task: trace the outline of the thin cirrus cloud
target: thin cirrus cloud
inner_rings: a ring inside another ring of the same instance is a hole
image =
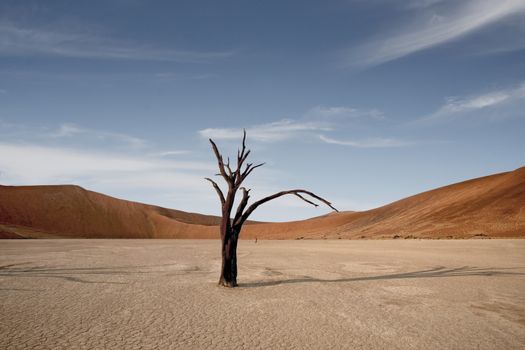
[[[126,134],[85,128],[72,124],[62,124],[57,130],[50,133],[49,136],[53,138],[67,138],[83,136],[94,139],[96,141],[104,140],[109,141],[114,141],[122,143],[134,148],[142,148],[147,146],[146,140],[132,136]]]
[[[336,128],[349,123],[379,121],[386,119],[383,113],[376,109],[360,109],[344,106],[317,106],[306,111],[300,119],[283,119],[278,121],[256,125],[246,128],[246,130],[252,140],[267,142],[284,141],[298,136],[311,135],[316,135],[320,132],[332,131]],[[197,131],[199,135],[204,138],[211,138],[221,140],[236,140],[242,137],[243,128],[208,128]]]
[[[373,138],[358,140],[340,140],[325,136],[326,135],[319,135],[319,139],[326,143],[350,147],[359,148],[391,148],[402,147],[411,145],[411,143],[406,141],[388,138]]]
[[[409,9],[418,9],[430,7],[443,2],[448,1],[446,0],[414,0],[412,1],[407,1],[405,6]]]
[[[170,157],[174,156],[185,155],[191,153],[189,150],[169,150],[171,151],[166,151],[158,152],[157,155],[161,157]]]
[[[482,110],[487,110],[501,107],[525,99],[525,81],[513,88],[496,90],[468,97],[458,98],[459,97],[448,98],[445,104],[433,113],[416,121],[416,123],[422,123],[442,121],[456,118],[460,116],[466,115],[472,112],[478,112]]]
[[[148,140],[124,133],[106,130],[88,128],[71,123],[64,123],[57,127],[26,125],[18,123],[6,122],[0,118],[0,138],[5,142],[32,144],[37,144],[43,146],[69,146],[86,149],[113,149],[123,151],[130,151],[134,154],[143,154],[149,157],[173,157],[185,155],[191,153],[190,151],[173,149],[169,150],[159,150]]]
[[[142,181],[140,187],[146,188],[158,186],[159,174],[163,174],[164,178],[169,180],[172,184],[182,184],[187,185],[190,180],[194,182],[203,175],[214,170],[214,164],[206,162],[165,160],[144,155],[130,155],[92,150],[83,150],[67,147],[53,147],[30,144],[8,143],[0,143],[0,159],[1,181],[10,184],[56,184],[65,183],[90,184],[111,183],[122,186],[137,179],[137,185]],[[188,176],[188,172],[192,172],[196,176]],[[149,179],[157,179],[150,183]]]
[[[351,107],[343,106],[317,106],[312,108],[304,114],[306,118],[309,118],[339,119],[344,118],[350,120],[360,119],[362,118],[367,119],[384,120],[385,118],[384,114],[381,110],[373,109],[364,110]]]
[[[301,121],[289,119],[285,119],[265,124],[256,125],[252,127],[246,128],[246,132],[250,135],[250,139],[265,142],[282,141],[307,132],[318,131],[322,130],[327,131],[332,129],[331,126],[324,122],[316,121]],[[198,131],[199,135],[204,138],[211,138],[221,140],[235,140],[242,137],[243,129],[239,128],[208,128]]]
[[[358,148],[388,148],[410,146],[411,142],[388,138],[372,138],[361,140],[339,140],[317,133],[323,131],[330,131],[334,128],[325,124],[318,124],[314,122],[302,122],[291,120],[284,120],[282,121],[260,125],[245,129],[251,139],[264,142],[271,142],[288,140],[298,135],[307,132],[312,136],[316,136],[322,141],[329,144],[333,144]],[[201,137],[210,138],[221,140],[236,140],[242,137],[243,129],[227,128],[211,128],[198,131]]]
[[[143,139],[121,133],[85,128],[72,124],[63,124],[57,128],[37,127],[13,123],[5,123],[0,120],[0,135],[3,140],[0,144],[0,169],[5,178],[9,173],[9,180],[33,183],[59,183],[63,180],[75,181],[90,178],[104,179],[114,177],[118,179],[122,173],[151,175],[162,172],[199,171],[213,171],[213,165],[205,162],[181,160],[174,156],[186,154],[188,151],[176,150],[158,151],[150,143]],[[86,144],[85,140],[92,140],[91,144]],[[108,141],[101,146],[101,141]]]
[[[0,55],[9,56],[23,56],[38,55],[80,58],[132,60],[159,61],[187,62],[202,63],[229,57],[235,54],[235,51],[198,51],[163,49],[151,47],[130,43],[124,43],[113,40],[102,39],[92,35],[61,31],[53,31],[31,28],[25,28],[9,22],[0,23]]]
[[[469,0],[465,1],[425,1],[422,6],[411,6],[419,11],[415,17],[423,20],[406,27],[396,35],[384,37],[367,43],[357,48],[352,48],[352,53],[343,55],[347,65],[361,67],[378,65],[404,57],[423,50],[429,49],[448,42],[459,39],[467,35],[516,15],[523,15],[525,11],[525,1],[521,0]],[[447,6],[440,6],[441,12],[436,13],[431,6],[442,3]]]

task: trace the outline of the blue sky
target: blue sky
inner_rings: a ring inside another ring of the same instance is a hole
[[[248,1],[169,1],[115,0],[90,2],[0,0],[0,183],[13,185],[73,183],[114,196],[190,211],[219,214],[219,207],[215,192],[203,178],[217,172],[207,138],[212,136],[225,154],[235,154],[244,127],[247,131],[253,162],[267,162],[248,179],[254,198],[285,189],[305,187],[331,200],[340,210],[362,210],[376,207],[416,193],[463,180],[514,169],[525,164],[525,0],[442,0]],[[311,208],[296,198],[283,198],[260,208],[253,218],[261,220],[287,220],[326,214],[325,208]]]

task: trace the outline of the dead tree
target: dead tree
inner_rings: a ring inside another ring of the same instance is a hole
[[[246,147],[246,131],[244,131],[242,143],[242,149],[238,150],[237,157],[236,168],[232,169],[230,165],[230,158],[225,162],[214,141],[209,139],[214,153],[218,162],[219,173],[215,175],[223,177],[228,187],[226,195],[224,193],[216,182],[210,178],[204,178],[212,184],[220,199],[222,211],[222,218],[220,228],[220,234],[222,245],[222,265],[219,285],[227,287],[233,287],[237,286],[237,258],[236,253],[239,236],[243,225],[252,213],[261,205],[267,202],[285,195],[294,195],[306,202],[317,207],[318,205],[311,200],[306,198],[306,195],[316,200],[325,204],[335,211],[338,211],[328,201],[313,193],[302,189],[297,189],[282,191],[261,199],[248,206],[250,189],[241,186],[244,181],[256,168],[261,167],[265,163],[255,164],[246,162],[250,152]],[[239,189],[242,193],[242,197],[232,218],[232,213],[236,194]]]

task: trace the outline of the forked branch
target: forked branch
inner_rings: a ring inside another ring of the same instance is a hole
[[[264,165],[265,165],[265,163],[261,163],[254,166],[252,163],[247,163],[246,168],[243,173],[241,177],[239,179],[239,184],[243,182],[250,174],[253,170]]]
[[[259,200],[250,205],[242,215],[239,222],[241,225],[244,223],[257,207],[267,202],[285,195],[291,194],[296,196],[308,203],[317,207],[317,204],[307,199],[300,194],[305,194],[325,204],[335,211],[338,212],[336,208],[332,206],[331,202],[309,191],[298,189],[292,190],[282,191],[266,197]]]
[[[226,204],[225,203],[225,198],[223,193],[222,192],[222,191],[216,182],[209,178],[204,178],[212,184],[218,195],[220,199],[222,205]]]
[[[232,181],[230,176],[226,173],[225,166],[222,155],[220,153],[215,143],[212,139],[209,139],[210,144],[211,143],[213,151],[215,155],[217,160],[220,173],[220,174],[230,186],[232,185]],[[228,162],[228,169],[229,167],[229,160]]]
[[[243,187],[241,187],[242,193],[243,191],[243,196],[237,208],[237,210],[234,218],[233,223],[234,226],[239,224],[244,210],[246,207],[248,203],[249,197],[250,199],[249,193],[250,189],[247,189]]]
[[[238,150],[237,157],[237,168],[235,172],[237,178],[238,184],[239,186],[241,181],[242,183],[241,176],[241,172],[243,163],[245,162],[247,158],[251,151],[246,149],[246,131],[244,128],[243,131],[242,149]]]

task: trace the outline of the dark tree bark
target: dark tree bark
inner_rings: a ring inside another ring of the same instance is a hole
[[[243,225],[252,213],[261,205],[267,202],[285,195],[294,195],[306,202],[317,207],[319,205],[304,196],[308,196],[328,206],[333,210],[337,211],[330,202],[315,194],[309,191],[298,189],[282,191],[261,199],[248,206],[250,188],[249,190],[241,186],[244,181],[251,173],[255,169],[265,164],[263,163],[255,165],[246,161],[250,151],[246,149],[246,131],[244,131],[242,142],[242,147],[237,153],[236,169],[232,170],[229,158],[225,162],[216,145],[212,139],[209,140],[218,163],[219,172],[217,175],[222,177],[226,182],[228,189],[225,196],[218,184],[210,178],[204,178],[211,183],[218,195],[221,203],[222,213],[222,218],[220,228],[222,263],[219,285],[227,287],[237,287],[237,245],[240,233]],[[242,197],[232,219],[232,214],[236,193],[240,190],[242,193]]]

